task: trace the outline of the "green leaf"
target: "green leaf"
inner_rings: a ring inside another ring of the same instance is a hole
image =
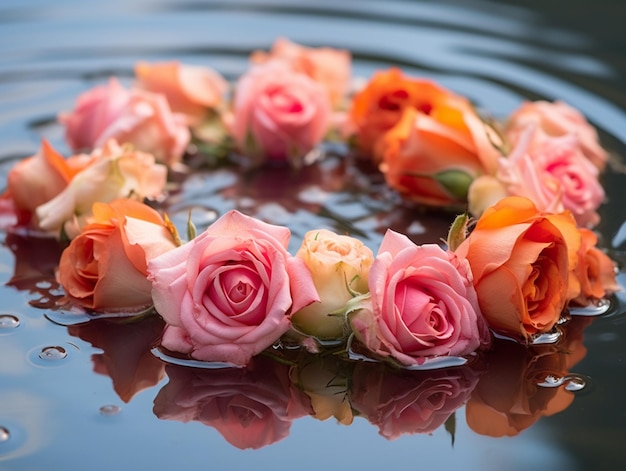
[[[450,227],[447,238],[446,242],[448,247],[450,251],[455,251],[458,247],[467,237],[467,229],[470,219],[470,218],[467,212],[457,216],[454,221]]]
[[[188,213],[187,226],[187,237],[189,241],[190,241],[196,237],[197,233],[196,227],[195,226],[191,218],[191,211],[190,209]]]
[[[445,170],[447,171],[439,172],[432,177],[449,192],[453,196],[459,200],[463,201],[467,200],[468,189],[474,178],[469,174],[460,170]]]
[[[454,411],[446,420],[444,424],[445,429],[451,437],[451,445],[453,448],[455,440],[456,424],[456,414]]]

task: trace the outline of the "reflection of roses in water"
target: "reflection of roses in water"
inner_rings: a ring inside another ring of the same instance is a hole
[[[164,323],[159,316],[151,316],[138,322],[120,322],[116,320],[104,319],[94,320],[87,323],[68,327],[70,335],[78,337],[103,350],[103,353],[92,355],[95,373],[111,376],[113,383],[114,390],[124,402],[129,402],[138,392],[156,385],[164,378],[164,363],[153,355],[150,350],[160,337],[163,329]]]
[[[456,410],[467,402],[478,381],[478,373],[468,366],[425,371],[405,370],[392,370],[382,364],[363,363],[356,366],[353,374],[352,397],[352,406],[378,428],[381,435],[388,439],[395,439],[404,434],[431,433],[443,424]]]
[[[496,437],[505,436],[515,436],[532,425],[544,416],[549,416],[565,410],[573,402],[574,394],[563,387],[549,387],[538,385],[543,382],[557,381],[568,375],[570,368],[585,356],[586,350],[582,342],[582,332],[592,319],[587,317],[574,317],[566,324],[564,337],[556,345],[541,345],[534,347],[528,347],[509,341],[498,341],[493,351],[485,357],[486,372],[482,376],[466,408],[467,423],[472,430],[478,434]]]
[[[289,367],[265,357],[255,357],[245,368],[199,369],[168,365],[166,371],[170,382],[160,390],[154,401],[154,413],[159,419],[175,420],[183,422],[197,421],[216,428],[228,442],[237,448],[244,449],[250,448],[257,449],[284,439],[289,433],[291,422],[296,418],[310,413],[299,396],[293,396],[298,392],[290,386]]]

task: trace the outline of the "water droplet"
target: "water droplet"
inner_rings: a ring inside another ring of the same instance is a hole
[[[531,343],[533,345],[555,344],[562,336],[562,331],[557,327],[550,332],[539,334],[533,337]]]
[[[541,387],[554,388],[563,386],[567,391],[576,392],[583,390],[588,386],[587,380],[580,376],[571,374],[564,376],[555,376],[551,374],[547,374],[543,379],[537,382],[537,385]]]
[[[110,404],[102,406],[99,409],[100,414],[106,416],[113,416],[118,414],[122,411],[121,407],[113,404]]]
[[[38,355],[40,359],[54,361],[63,359],[67,357],[67,352],[64,347],[58,346],[50,346],[42,348]]]
[[[0,426],[0,443],[3,443],[9,440],[10,438],[10,433],[8,429],[3,426]]]
[[[605,298],[591,302],[586,306],[576,306],[568,308],[571,315],[588,316],[599,316],[607,313],[614,310],[614,302],[610,299]]]
[[[569,391],[575,392],[583,390],[587,386],[587,382],[582,377],[571,375],[573,376],[568,376],[565,385],[565,389]]]
[[[20,321],[19,318],[13,315],[7,314],[2,314],[4,315],[0,315],[0,329],[11,329],[16,328],[20,325]]]

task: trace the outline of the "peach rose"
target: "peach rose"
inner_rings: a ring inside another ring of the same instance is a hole
[[[448,108],[441,103],[429,115],[411,107],[407,108],[396,125],[385,133],[379,140],[379,148],[382,153],[382,162],[380,168],[388,185],[409,199],[429,205],[442,206],[465,204],[471,182],[480,175],[491,172],[495,167],[495,149],[489,143],[485,143],[487,152],[483,152],[478,148],[476,140],[464,123],[465,119],[478,121],[478,117],[472,114],[466,114],[457,108]]]
[[[156,164],[153,156],[148,153],[133,151],[126,147],[119,146],[115,140],[107,141],[103,148],[94,150],[91,155],[91,164],[76,174],[65,188],[52,199],[36,208],[39,228],[48,232],[58,232],[63,227],[68,237],[72,238],[76,230],[76,226],[80,227],[91,213],[93,202],[108,202],[118,198],[129,197],[141,201],[145,198],[154,198],[162,194],[167,180],[167,169],[164,165]],[[64,225],[67,221],[72,221],[73,226]]]
[[[357,338],[372,352],[383,357],[391,357],[405,365],[420,365],[429,357],[467,355],[488,344],[490,340],[488,329],[481,315],[472,282],[472,276],[467,262],[433,244],[415,245],[406,236],[387,230],[369,274],[369,285],[371,296],[371,310],[366,308],[358,310],[350,316],[350,323]]]
[[[37,153],[31,157],[21,160],[9,171],[7,183],[8,196],[12,199],[17,215],[17,225],[38,225],[33,218],[36,208],[50,200],[63,191],[75,174],[90,163],[90,159],[86,159],[81,156],[77,156],[66,159],[53,148],[47,141],[43,140]]]
[[[206,116],[210,109],[218,107],[222,104],[229,87],[225,79],[218,73],[211,68],[181,64],[176,61],[170,62],[154,63],[140,62],[135,65],[135,75],[138,80],[137,86],[148,91],[165,95],[172,112],[183,114],[186,118],[188,127],[199,124]]]
[[[323,87],[306,75],[295,72],[283,63],[273,61],[259,66],[253,67],[239,79],[237,83],[231,127],[231,132],[239,150],[252,160],[254,164],[259,164],[268,159],[272,161],[286,161],[296,168],[302,166],[304,157],[322,140],[329,128],[331,111],[329,99]]]
[[[351,55],[349,51],[326,47],[320,48],[311,48],[299,45],[285,38],[277,38],[268,54],[263,51],[256,51],[251,55],[250,60],[253,64],[259,64],[274,60],[285,61],[294,71],[305,74],[323,85],[329,94],[330,100],[334,107],[339,107],[349,91],[351,76]]]
[[[596,211],[604,199],[605,193],[598,179],[598,169],[581,153],[578,139],[572,134],[556,137],[547,137],[538,143],[532,144],[539,130],[531,123],[526,130],[520,135],[516,145],[508,157],[499,159],[499,166],[496,176],[504,185],[509,195],[526,197],[532,200],[539,210],[546,212],[560,212],[564,209],[570,210],[580,226],[594,226],[600,221]]]
[[[245,368],[204,369],[168,365],[166,369],[169,381],[159,392],[154,400],[154,413],[161,420],[176,420],[182,422],[197,421],[214,428],[233,446],[240,449],[258,449],[287,438],[293,420],[302,415],[302,409],[293,405],[287,366],[263,357],[257,357]]]
[[[307,232],[296,256],[302,259],[310,271],[320,300],[309,305],[293,314],[291,323],[302,332],[323,339],[337,339],[345,336],[347,328],[345,317],[341,311],[349,300],[358,294],[368,293],[368,273],[374,258],[371,250],[360,241],[352,237],[339,235],[324,229]]]
[[[85,92],[78,97],[75,109],[69,113],[62,113],[59,117],[60,122],[66,126],[66,139],[70,147],[75,151],[92,149],[104,145],[106,141],[113,138],[122,143],[132,143],[138,150],[151,153],[160,161],[170,166],[180,161],[191,137],[183,115],[172,113],[165,96],[134,88],[127,91],[116,78],[111,78],[107,85],[98,86]]]
[[[580,244],[580,236],[573,217],[567,212],[556,214],[540,212],[530,199],[518,197],[507,197],[485,211],[468,237],[455,251],[456,255],[469,261],[481,311],[492,329],[503,335],[529,340],[533,335],[550,331],[558,321],[571,293],[577,291],[573,274],[577,261],[577,254]]]
[[[194,359],[245,365],[254,356],[273,344],[290,328],[290,314],[318,299],[310,273],[302,261],[286,252],[290,234],[289,228],[271,225],[231,210],[215,222],[203,233],[189,242],[166,254],[151,261],[148,268],[153,285],[153,297],[156,309],[168,324],[161,345],[172,351],[190,354]]]
[[[614,262],[603,252],[596,245],[598,240],[596,235],[590,230],[583,228],[578,228],[581,235],[581,245],[578,254],[579,255],[578,262],[575,272],[580,284],[580,293],[572,302],[583,306],[594,300],[602,299],[609,294],[621,290],[616,278],[616,267]]]
[[[538,126],[541,131],[534,136],[532,145],[538,145],[548,137],[559,137],[569,134],[574,134],[577,138],[580,149],[587,159],[602,171],[607,161],[607,152],[600,146],[596,130],[578,110],[561,101],[554,102],[540,101],[534,102],[525,102],[509,116],[505,131],[506,138],[514,144],[518,141],[528,124],[532,123]]]
[[[176,247],[172,235],[166,227],[162,218],[155,210],[146,205],[133,200],[119,199],[108,204],[96,202],[93,206],[93,218],[89,224],[83,227],[80,233],[62,253],[59,265],[58,278],[70,301],[91,311],[125,315],[135,313],[152,305],[151,284],[147,279],[147,261]]]
[[[381,435],[390,440],[394,440],[405,434],[421,434],[432,433],[447,421],[450,416],[467,402],[478,381],[478,374],[468,367],[461,367],[424,371],[391,370],[387,365],[360,362],[356,366],[352,378],[352,402],[354,409],[369,420],[373,425],[377,426]]]
[[[362,90],[354,96],[348,118],[356,130],[357,147],[361,153],[373,156],[375,161],[381,161],[386,146],[381,144],[381,138],[401,120],[407,109],[414,109],[421,118],[417,127],[421,133],[431,136],[428,146],[442,157],[451,147],[456,155],[461,151],[474,154],[470,161],[478,161],[481,167],[488,171],[495,171],[498,152],[491,142],[498,142],[497,138],[476,114],[471,104],[467,99],[448,90],[429,80],[406,77],[398,68],[392,68],[386,71],[377,72]],[[436,141],[443,142],[442,148],[437,150]],[[404,129],[408,131],[406,123]]]

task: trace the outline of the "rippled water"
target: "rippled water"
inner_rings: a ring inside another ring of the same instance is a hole
[[[242,451],[230,445],[216,429],[195,421],[168,420],[164,407],[178,394],[175,385],[232,384],[242,380],[207,371],[202,374],[171,365],[163,372],[163,365],[150,351],[162,326],[157,318],[121,327],[115,323],[79,324],[72,315],[49,310],[59,292],[51,274],[60,253],[53,242],[3,234],[0,255],[0,460],[0,470],[61,469],[235,469],[285,467],[296,469],[384,469],[395,466],[440,469],[614,469],[625,460],[626,420],[626,326],[624,294],[617,295],[609,315],[575,320],[581,357],[570,376],[556,377],[540,367],[535,381],[547,390],[557,386],[580,392],[563,412],[541,419],[515,437],[495,439],[475,432],[466,423],[463,408],[457,410],[454,437],[442,425],[431,434],[404,435],[391,441],[380,436],[376,427],[359,417],[349,426],[303,417],[293,421],[288,438],[259,449]],[[595,0],[579,12],[554,2],[492,1],[254,1],[148,0],[93,2],[81,0],[4,0],[0,5],[0,182],[16,159],[35,153],[43,136],[68,154],[55,113],[72,108],[76,95],[114,74],[130,81],[135,61],[174,59],[214,67],[231,79],[245,71],[250,50],[268,47],[278,35],[303,44],[353,50],[354,75],[367,77],[375,70],[397,65],[410,74],[434,78],[498,116],[504,116],[525,99],[563,99],[581,110],[600,130],[602,142],[619,160],[626,156],[626,65],[622,24],[626,11],[621,0]],[[387,226],[409,234],[416,242],[435,241],[444,234],[450,217],[419,213],[398,203],[375,176],[331,156],[302,175],[274,168],[246,178],[228,169],[193,174],[169,204],[175,221],[183,222],[190,207],[200,229],[226,209],[236,208],[292,228],[294,248],[309,228],[324,226],[362,238],[374,249]],[[602,244],[623,267],[626,259],[626,176],[613,169],[603,177],[609,198],[601,210]],[[460,368],[457,376],[481,395],[496,394],[508,385],[473,377]],[[415,376],[418,385],[442,378]],[[506,347],[508,358],[518,358],[512,343]],[[355,370],[350,378],[357,383],[364,375]],[[626,285],[624,268],[619,280]]]

